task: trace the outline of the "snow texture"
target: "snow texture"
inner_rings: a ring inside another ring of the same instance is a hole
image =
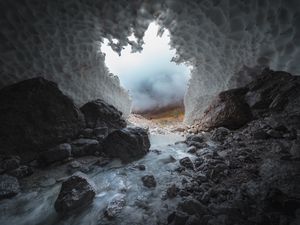
[[[0,0],[0,22],[1,26],[0,37],[0,87],[17,81],[35,76],[43,76],[48,79],[56,81],[65,93],[73,97],[79,105],[96,98],[101,98],[112,104],[127,115],[130,111],[130,100],[126,91],[120,87],[118,79],[110,75],[104,63],[104,57],[99,51],[99,46],[104,38],[109,39],[113,49],[120,52],[125,45],[130,44],[135,52],[142,49],[143,35],[150,22],[155,20],[163,27],[167,28],[171,35],[171,46],[177,50],[176,62],[188,62],[193,68],[190,81],[185,96],[186,117],[185,122],[190,123],[199,118],[213,95],[223,90],[240,86],[251,80],[254,71],[268,65],[273,70],[285,70],[294,74],[300,74],[300,4],[298,0],[185,0],[148,1],[140,0],[53,0],[49,1],[31,0],[18,0],[10,1]],[[136,37],[136,43],[127,39],[133,32]]]

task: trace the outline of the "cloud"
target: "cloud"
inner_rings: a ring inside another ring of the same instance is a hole
[[[151,23],[144,37],[145,44],[142,53],[131,53],[131,49],[129,45],[123,50],[121,56],[116,53],[107,45],[107,40],[102,46],[100,50],[106,54],[105,61],[109,69],[113,74],[118,75],[122,86],[129,90],[133,101],[133,111],[137,111],[150,110],[154,108],[166,106],[183,100],[184,95],[188,79],[190,69],[185,65],[178,65],[170,60],[175,56],[175,50],[170,50],[169,41],[169,34],[166,30],[161,37],[156,36],[159,28],[157,24]]]

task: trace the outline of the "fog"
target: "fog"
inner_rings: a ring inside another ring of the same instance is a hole
[[[161,36],[157,35],[159,28],[155,23],[151,23],[143,38],[145,43],[141,52],[133,53],[131,51],[131,46],[126,46],[120,56],[115,52],[111,48],[108,44],[108,40],[105,40],[101,47],[101,51],[106,54],[105,58],[105,62],[111,73],[115,74],[119,77],[121,85],[126,89],[128,89],[133,101],[133,111],[143,111],[166,106],[183,101],[185,91],[189,77],[190,69],[188,66],[182,64],[178,65],[171,61],[175,54],[175,50],[171,50],[169,44],[170,40],[169,33],[166,29]],[[129,39],[134,40],[133,35]]]

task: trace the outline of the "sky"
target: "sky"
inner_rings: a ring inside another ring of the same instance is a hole
[[[111,73],[118,76],[121,84],[125,89],[129,90],[133,103],[132,107],[133,111],[142,111],[160,108],[182,100],[184,95],[189,76],[190,70],[186,65],[182,64],[178,65],[170,60],[175,56],[175,50],[171,50],[169,44],[170,40],[169,33],[166,29],[161,37],[157,35],[159,26],[152,22],[145,33],[143,49],[141,53],[131,53],[131,46],[126,46],[120,56],[108,46],[108,40],[105,40],[101,47],[101,51],[106,54],[105,58],[105,62]],[[129,39],[133,39],[132,35]]]

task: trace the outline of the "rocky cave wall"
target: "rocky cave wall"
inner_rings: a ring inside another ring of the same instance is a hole
[[[120,52],[123,46],[130,44],[134,51],[141,50],[143,42],[143,35],[149,23],[155,19],[162,27],[167,28],[171,34],[171,46],[177,49],[177,56],[173,59],[178,62],[186,62],[193,66],[192,74],[185,98],[186,122],[191,123],[199,118],[212,97],[220,91],[231,88],[241,86],[251,80],[256,71],[267,65],[276,70],[285,70],[294,74],[300,74],[300,5],[298,0],[255,0],[251,1],[239,0],[188,0],[184,1],[172,0],[163,1],[123,0],[71,0],[59,1],[19,0],[9,1],[1,0],[0,5],[0,21],[1,25],[0,38],[0,87],[17,81],[36,76],[42,76],[48,79],[56,81],[65,93],[71,96],[79,105],[96,98],[101,98],[120,109],[126,116],[130,111],[130,100],[126,91],[120,86],[117,78],[109,74],[104,62],[104,55],[99,52],[99,43],[105,38],[109,39],[114,50]],[[137,42],[129,41],[127,37],[133,32],[137,38]]]

